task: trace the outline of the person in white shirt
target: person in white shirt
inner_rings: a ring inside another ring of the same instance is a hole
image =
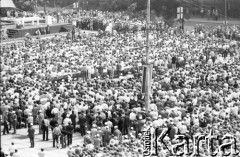
[[[68,113],[67,116],[64,120],[63,122],[63,126],[68,126],[69,123],[72,124],[72,122],[70,118],[69,119],[70,115]]]
[[[129,117],[131,121],[137,120],[136,119],[136,113],[135,112],[131,112]]]

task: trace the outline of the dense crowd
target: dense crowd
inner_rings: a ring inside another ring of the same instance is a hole
[[[240,27],[238,25],[230,26],[232,27],[227,26],[226,28],[226,26],[210,27],[206,27],[203,25],[200,24],[196,26],[194,32],[200,34],[205,35],[203,36],[204,38],[213,37],[225,39],[228,39],[240,41]]]
[[[240,83],[239,44],[236,40],[223,40],[203,31],[199,31],[183,34],[170,27],[161,31],[152,30],[150,34],[151,45],[150,50],[150,62],[153,66],[152,85],[149,112],[145,109],[144,96],[141,92],[142,76],[142,67],[145,63],[145,35],[144,31],[120,33],[114,35],[108,34],[97,36],[89,36],[83,31],[77,36],[71,39],[57,35],[50,39],[28,39],[27,44],[16,45],[12,48],[2,48],[1,63],[1,112],[4,122],[4,135],[9,133],[9,129],[13,128],[13,135],[22,127],[28,127],[28,133],[31,143],[31,147],[35,147],[34,138],[35,133],[43,134],[43,141],[47,142],[50,138],[49,134],[52,133],[53,147],[62,148],[69,146],[68,157],[79,156],[83,157],[92,156],[137,157],[142,156],[142,131],[149,125],[160,130],[159,135],[164,128],[170,128],[166,143],[174,143],[174,136],[178,134],[189,136],[198,133],[208,133],[212,129],[214,134],[222,136],[230,132],[240,141],[239,118]],[[84,139],[84,144],[78,144],[77,148],[72,148],[72,135],[78,131]],[[165,156],[170,155],[164,150],[159,150],[159,156]],[[214,143],[212,148],[217,149],[218,144]],[[39,130],[35,131],[33,125],[37,125]],[[201,154],[208,152],[202,149]],[[214,28],[207,31],[214,32]]]

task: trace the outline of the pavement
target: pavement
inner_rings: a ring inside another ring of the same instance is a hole
[[[27,128],[17,130],[17,134],[12,135],[13,130],[10,130],[10,134],[4,135],[1,134],[1,145],[4,152],[8,152],[11,145],[11,141],[15,143],[15,147],[17,148],[19,153],[20,153],[21,157],[38,157],[38,151],[39,153],[41,148],[45,149],[46,157],[67,157],[67,154],[68,148],[62,149],[53,148],[52,132],[50,130],[49,133],[49,141],[42,141],[42,135],[39,135],[38,126],[36,126],[38,125],[34,126],[35,130],[35,148],[30,148],[30,141],[27,135]],[[72,146],[74,146],[79,143],[82,144],[83,142],[83,137],[81,137],[80,133],[74,133],[73,137],[73,141]]]

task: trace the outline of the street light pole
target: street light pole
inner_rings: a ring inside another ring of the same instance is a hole
[[[46,2],[47,4],[46,0],[44,0],[44,14],[46,17]]]
[[[147,3],[147,16],[146,31],[146,36],[147,34],[146,41],[146,64],[147,66],[146,71],[145,75],[146,73],[145,79],[146,77],[145,88],[146,86],[145,97],[145,103],[146,111],[149,111],[150,95],[151,86],[150,79],[151,81],[150,76],[150,72],[149,57],[149,31],[150,15],[150,0],[148,0]]]
[[[225,27],[227,24],[227,0],[225,0]]]
[[[1,142],[2,138],[1,140],[2,129],[1,131],[2,123],[2,116],[0,116],[0,146],[2,150],[2,144]]]

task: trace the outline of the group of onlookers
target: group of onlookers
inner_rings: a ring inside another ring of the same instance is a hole
[[[88,36],[83,30],[72,40],[63,36],[57,35],[50,39],[29,39],[26,44],[17,45],[12,48],[4,48],[1,57],[1,110],[4,121],[4,134],[9,133],[8,129],[12,127],[15,133],[22,127],[28,127],[28,135],[31,143],[31,147],[35,147],[34,138],[35,133],[43,134],[43,142],[53,142],[53,147],[64,148],[69,144],[68,157],[79,156],[83,157],[90,156],[99,156],[129,157],[142,156],[142,141],[143,131],[150,125],[155,128],[159,128],[158,135],[166,128],[170,129],[166,139],[166,144],[174,144],[175,135],[182,134],[190,137],[196,133],[207,134],[212,129],[214,134],[223,136],[227,133],[233,134],[238,141],[240,137],[239,123],[240,85],[239,42],[232,39],[226,40],[213,36],[215,28],[204,31],[195,31],[183,34],[172,28],[167,28],[162,31],[152,30],[149,37],[151,45],[149,49],[150,55],[149,60],[153,67],[150,100],[150,106],[146,109],[142,87],[142,74],[146,59],[145,55],[146,51],[145,45],[146,37],[144,31],[118,33],[113,35],[107,33],[100,36]],[[76,149],[72,147],[74,132],[79,132],[78,136],[83,137],[84,144],[79,143]],[[160,150],[159,156],[165,156],[169,154],[164,150]],[[206,155],[206,148],[201,148],[200,153]],[[213,143],[213,150],[217,150],[218,143]]]

